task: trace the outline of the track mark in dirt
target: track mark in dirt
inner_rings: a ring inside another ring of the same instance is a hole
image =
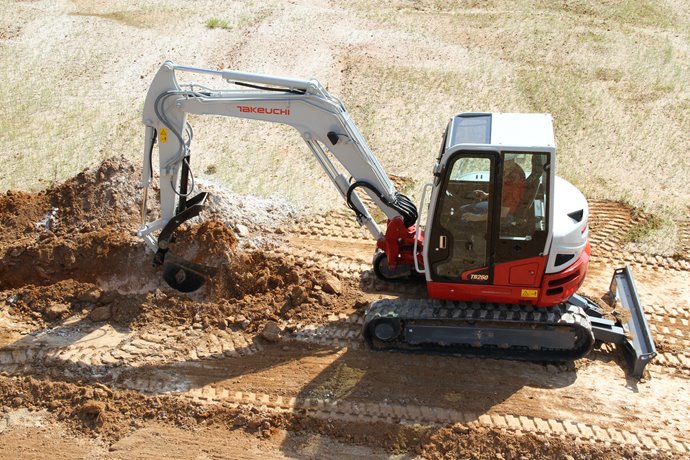
[[[634,432],[591,424],[574,422],[569,420],[548,419],[507,414],[484,414],[478,416],[474,413],[434,407],[412,407],[400,405],[380,403],[350,403],[346,401],[331,401],[309,398],[302,400],[264,394],[236,392],[232,394],[225,390],[210,387],[195,390],[184,397],[204,402],[217,403],[230,399],[235,404],[259,404],[262,408],[279,413],[290,413],[296,411],[304,411],[313,417],[326,420],[339,420],[347,422],[418,424],[429,426],[441,426],[453,423],[504,429],[511,432],[528,433],[553,436],[563,436],[583,442],[595,441],[617,445],[633,445],[652,450],[690,452],[690,443],[682,438],[673,438],[650,432]]]
[[[440,426],[456,423],[465,424],[472,427],[486,427],[551,436],[567,436],[579,441],[597,441],[621,446],[630,445],[654,451],[665,451],[690,452],[690,445],[684,439],[651,431],[629,431],[624,428],[572,420],[496,412],[482,413],[443,407],[415,404],[397,404],[393,402],[375,402],[322,399],[297,395],[264,393],[253,391],[238,391],[232,386],[227,387],[222,383],[214,383],[198,386],[185,382],[192,372],[194,378],[204,380],[211,362],[207,362],[203,367],[175,368],[181,375],[181,379],[161,378],[165,373],[138,370],[139,365],[122,373],[110,387],[137,391],[152,395],[164,394],[173,391],[177,395],[203,405],[222,405],[227,408],[256,407],[263,412],[278,414],[300,414],[317,419],[353,423],[375,423],[409,425]],[[436,360],[429,359],[429,366],[436,367]],[[220,366],[226,370],[231,362],[224,362]]]
[[[263,377],[255,373],[264,367],[273,368],[281,375],[291,375],[290,367],[284,369],[280,363],[305,362],[312,366],[328,366],[332,359],[310,358],[301,351],[280,352],[276,355],[260,346],[251,351],[251,357],[246,353],[232,353],[230,359],[222,352],[223,342],[213,333],[192,337],[192,354],[187,356],[167,343],[181,341],[175,331],[163,330],[159,335],[143,334],[134,338],[112,330],[106,325],[93,331],[85,330],[83,338],[76,340],[68,334],[55,334],[74,346],[58,347],[58,353],[53,360],[44,359],[53,355],[46,349],[22,349],[13,345],[10,349],[3,349],[1,370],[10,373],[37,373],[59,378],[79,378],[113,383],[117,387],[155,394],[161,394],[173,391],[195,400],[217,403],[246,404],[252,402],[257,407],[271,406],[273,398],[293,399],[300,404],[284,406],[273,404],[280,410],[305,411],[311,415],[316,410],[317,417],[334,418],[343,422],[356,421],[391,423],[398,421],[436,425],[477,420],[483,425],[501,427],[519,415],[507,413],[457,411],[450,406],[442,407],[424,404],[420,401],[413,404],[379,403],[374,404],[360,399],[343,404],[303,397],[313,392],[304,390],[294,374],[290,380],[298,385],[282,386],[278,393],[265,393],[248,401],[231,399],[233,394],[244,391],[241,384],[228,385],[216,380],[235,375],[242,380],[244,375],[258,363],[259,367],[250,373],[256,375],[249,387],[259,389],[263,378],[275,379],[272,372]],[[330,338],[321,342],[328,345],[334,357],[341,356],[343,347],[359,341],[354,339],[361,326],[357,315],[333,317],[331,328],[319,326],[310,337],[309,327],[302,327],[294,336],[285,338],[287,344],[294,340],[314,343],[313,338],[320,336]],[[524,411],[520,414],[528,419],[521,425],[511,425],[515,430],[525,429],[523,424],[549,427],[534,432],[562,433],[572,422],[533,415],[526,416]],[[448,372],[454,372],[449,365],[462,374],[467,361],[431,356],[420,356],[414,363],[430,369],[444,369]],[[621,437],[628,443],[642,443],[653,434],[638,433],[638,441],[622,433],[620,427],[608,432],[614,441]],[[576,428],[578,434],[590,436],[601,424],[572,421],[584,428]],[[351,365],[357,368],[360,359],[390,361],[384,353],[371,355],[365,351]],[[109,356],[117,356],[118,363],[103,363],[104,349],[110,344]],[[397,354],[389,357],[407,361],[408,357]],[[177,355],[178,359],[165,355],[166,351]],[[603,435],[593,439],[608,441]],[[515,363],[505,362],[504,366],[515,366]],[[299,359],[290,358],[292,352]],[[671,370],[679,366],[671,363]],[[245,361],[249,368],[243,371]],[[298,337],[302,332],[308,337]],[[100,340],[100,347],[93,343]]]
[[[690,271],[690,257],[685,257],[643,254],[624,250],[624,241],[628,233],[637,225],[641,225],[650,218],[643,213],[635,212],[631,208],[621,203],[606,201],[590,201],[590,217],[589,224],[592,249],[591,264],[603,266],[622,266],[626,264],[638,270],[650,270],[667,269],[681,271]],[[687,222],[678,222],[680,233],[689,232]],[[680,237],[681,247],[687,246],[688,237]]]
[[[590,212],[588,225],[590,230],[590,241],[592,245],[594,254],[605,253],[619,249],[624,235],[633,227],[632,213],[629,208],[620,203],[605,201],[598,201],[594,200],[589,202]]]
[[[645,270],[649,271],[668,270],[673,270],[681,272],[686,272],[690,271],[690,261],[669,256],[640,254],[641,253],[611,253],[618,255],[594,256],[590,264],[595,266],[616,267],[620,267],[628,265],[635,270]]]
[[[679,252],[681,256],[687,259],[690,259],[690,221],[685,220],[685,221],[677,221],[678,229],[678,237],[680,250]]]
[[[355,280],[360,276],[362,272],[371,269],[371,263],[362,263],[359,259],[345,257],[341,257],[307,247],[296,245],[286,242],[287,243],[274,249],[275,252],[284,256],[289,256],[295,258],[307,267],[323,267],[336,273],[343,277]]]
[[[173,395],[148,395],[143,393],[109,388],[104,385],[97,387],[73,383],[43,381],[31,378],[10,378],[0,376],[0,388],[4,403],[9,402],[10,408],[20,404],[33,409],[49,408],[51,418],[57,416],[71,428],[88,432],[113,441],[125,438],[137,428],[129,422],[134,416],[164,426],[173,424],[180,429],[190,430],[196,427],[243,429],[257,436],[256,442],[273,437],[279,429],[320,433],[356,442],[386,447],[389,451],[410,450],[427,458],[441,458],[447,450],[457,447],[458,443],[448,441],[455,436],[462,436],[460,443],[464,451],[486,452],[497,448],[506,452],[538,452],[545,458],[561,457],[567,452],[583,454],[587,457],[597,457],[604,453],[628,457],[634,455],[640,458],[668,458],[688,447],[673,438],[639,435],[632,436],[626,431],[608,429],[599,433],[612,440],[595,445],[590,439],[570,433],[572,426],[566,421],[543,419],[550,426],[561,427],[565,432],[538,436],[540,420],[520,417],[517,422],[525,426],[526,430],[494,426],[485,426],[481,422],[459,423],[439,429],[430,427],[367,421],[363,422],[344,421],[342,413],[320,405],[316,401],[309,409],[295,410],[289,399],[258,393],[234,393],[231,400],[216,403],[211,401],[219,397],[209,389],[202,394],[184,397]],[[514,424],[510,416],[497,416],[491,422]],[[89,407],[99,407],[98,417],[94,417],[84,410]],[[546,436],[549,442],[545,444],[540,436]],[[123,446],[117,442],[115,450]],[[495,446],[496,440],[500,440],[500,446]]]
[[[341,239],[344,241],[363,242],[368,244],[372,244],[372,237],[365,228],[358,225],[355,220],[352,211],[344,209],[337,209],[322,215],[305,218],[291,229],[291,233],[304,238],[319,239],[323,238],[332,239]]]

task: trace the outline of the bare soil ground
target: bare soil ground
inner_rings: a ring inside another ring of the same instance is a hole
[[[212,218],[191,225],[178,245],[185,248],[187,257],[209,259],[223,268],[221,274],[198,292],[186,296],[169,289],[150,265],[151,255],[133,234],[139,205],[131,185],[139,170],[122,157],[109,160],[63,183],[36,193],[9,192],[0,197],[0,221],[4,224],[0,249],[0,436],[3,456],[38,458],[55,451],[64,457],[106,458],[203,455],[235,458],[336,457],[515,458],[673,458],[690,454],[687,383],[690,376],[690,303],[690,259],[622,252],[620,238],[643,215],[614,202],[592,202],[593,261],[583,293],[596,297],[606,290],[612,269],[625,263],[632,265],[660,352],[643,381],[626,378],[621,355],[612,349],[601,349],[574,363],[561,365],[370,352],[360,337],[363,310],[369,301],[384,296],[424,296],[424,285],[384,283],[375,279],[369,267],[374,244],[359,233],[346,210],[305,217],[264,231],[245,216],[231,216],[225,223]],[[253,229],[238,236],[232,218],[241,219]],[[215,201],[216,209],[233,208],[232,194]]]
[[[690,9],[684,0],[533,2],[524,0],[462,1],[172,1],[37,0],[4,2],[0,26],[0,79],[5,100],[0,118],[3,172],[0,200],[0,458],[559,458],[680,458],[689,457],[690,301],[690,158],[688,154]],[[362,311],[370,301],[386,296],[425,296],[423,285],[381,283],[370,272],[374,243],[357,225],[298,137],[290,129],[192,116],[196,134],[193,165],[203,187],[212,190],[211,208],[181,236],[182,256],[219,265],[222,273],[198,292],[184,296],[167,288],[135,232],[139,225],[140,108],[151,78],[165,58],[186,65],[318,78],[332,93],[342,98],[387,171],[413,193],[428,179],[447,117],[459,111],[533,111],[553,113],[556,123],[560,173],[585,192],[591,204],[592,262],[582,293],[597,298],[607,289],[613,268],[631,265],[659,352],[642,381],[627,378],[620,353],[605,346],[573,364],[561,365],[370,352],[361,339]],[[226,22],[224,27],[208,29],[210,18]]]

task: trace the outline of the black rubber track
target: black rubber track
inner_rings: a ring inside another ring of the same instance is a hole
[[[408,352],[425,352],[506,359],[536,361],[571,361],[587,355],[594,345],[594,337],[589,319],[582,309],[574,305],[564,304],[546,308],[516,305],[458,302],[427,299],[384,299],[372,303],[364,316],[363,335],[368,345],[375,350],[396,350]],[[490,329],[502,329],[522,334],[522,340],[533,331],[542,337],[550,334],[573,337],[567,348],[547,348],[536,342],[528,346],[503,343],[499,346],[482,343],[482,334]],[[472,341],[448,344],[432,343],[411,344],[405,341],[406,326],[416,326],[458,328],[461,336],[472,335]],[[378,322],[392,320],[401,321],[402,333],[395,340],[381,341],[375,337],[373,331]]]

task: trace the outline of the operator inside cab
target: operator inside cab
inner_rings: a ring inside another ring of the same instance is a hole
[[[503,226],[514,222],[514,217],[519,207],[523,202],[523,195],[525,190],[526,178],[525,173],[521,166],[511,159],[504,162],[504,169],[502,185],[501,210],[500,216]],[[468,222],[476,222],[486,220],[488,213],[488,200],[489,194],[481,190],[476,190],[472,192],[480,202],[461,206],[461,220]]]
[[[494,263],[506,262],[538,256],[543,250],[547,235],[546,228],[546,192],[548,188],[546,172],[549,157],[543,152],[501,152],[499,157],[492,157],[482,152],[459,155],[451,164],[451,169],[437,212],[438,226],[449,238],[447,257],[442,257],[440,250],[439,259],[432,268],[439,279],[456,280],[465,274],[489,267],[491,254],[495,254]],[[491,198],[493,193],[501,194],[497,203]],[[494,159],[502,157],[503,164],[498,166]],[[493,202],[500,205],[500,209],[493,209]],[[494,177],[499,177],[498,183],[494,183]],[[491,228],[497,229],[495,235]]]

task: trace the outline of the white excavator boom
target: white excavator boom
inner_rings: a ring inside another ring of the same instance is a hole
[[[382,237],[381,231],[360,199],[353,191],[353,184],[360,184],[389,219],[411,211],[410,207],[398,193],[339,99],[329,94],[318,81],[276,77],[235,71],[218,71],[175,65],[168,60],[162,66],[154,78],[145,101],[143,120],[146,126],[142,185],[148,188],[152,179],[152,151],[156,136],[159,144],[161,202],[160,219],[147,223],[145,213],[139,234],[155,252],[160,248],[152,233],[164,228],[179,211],[180,198],[190,195],[194,184],[182,184],[181,170],[188,160],[192,131],[186,120],[188,114],[216,115],[258,120],[289,125],[297,130],[323,169],[341,194],[355,211],[360,224],[365,225],[377,241]],[[241,89],[214,89],[192,84],[178,84],[177,74],[181,72],[195,74],[210,74],[218,76]],[[406,220],[414,222],[414,216],[404,216]]]

